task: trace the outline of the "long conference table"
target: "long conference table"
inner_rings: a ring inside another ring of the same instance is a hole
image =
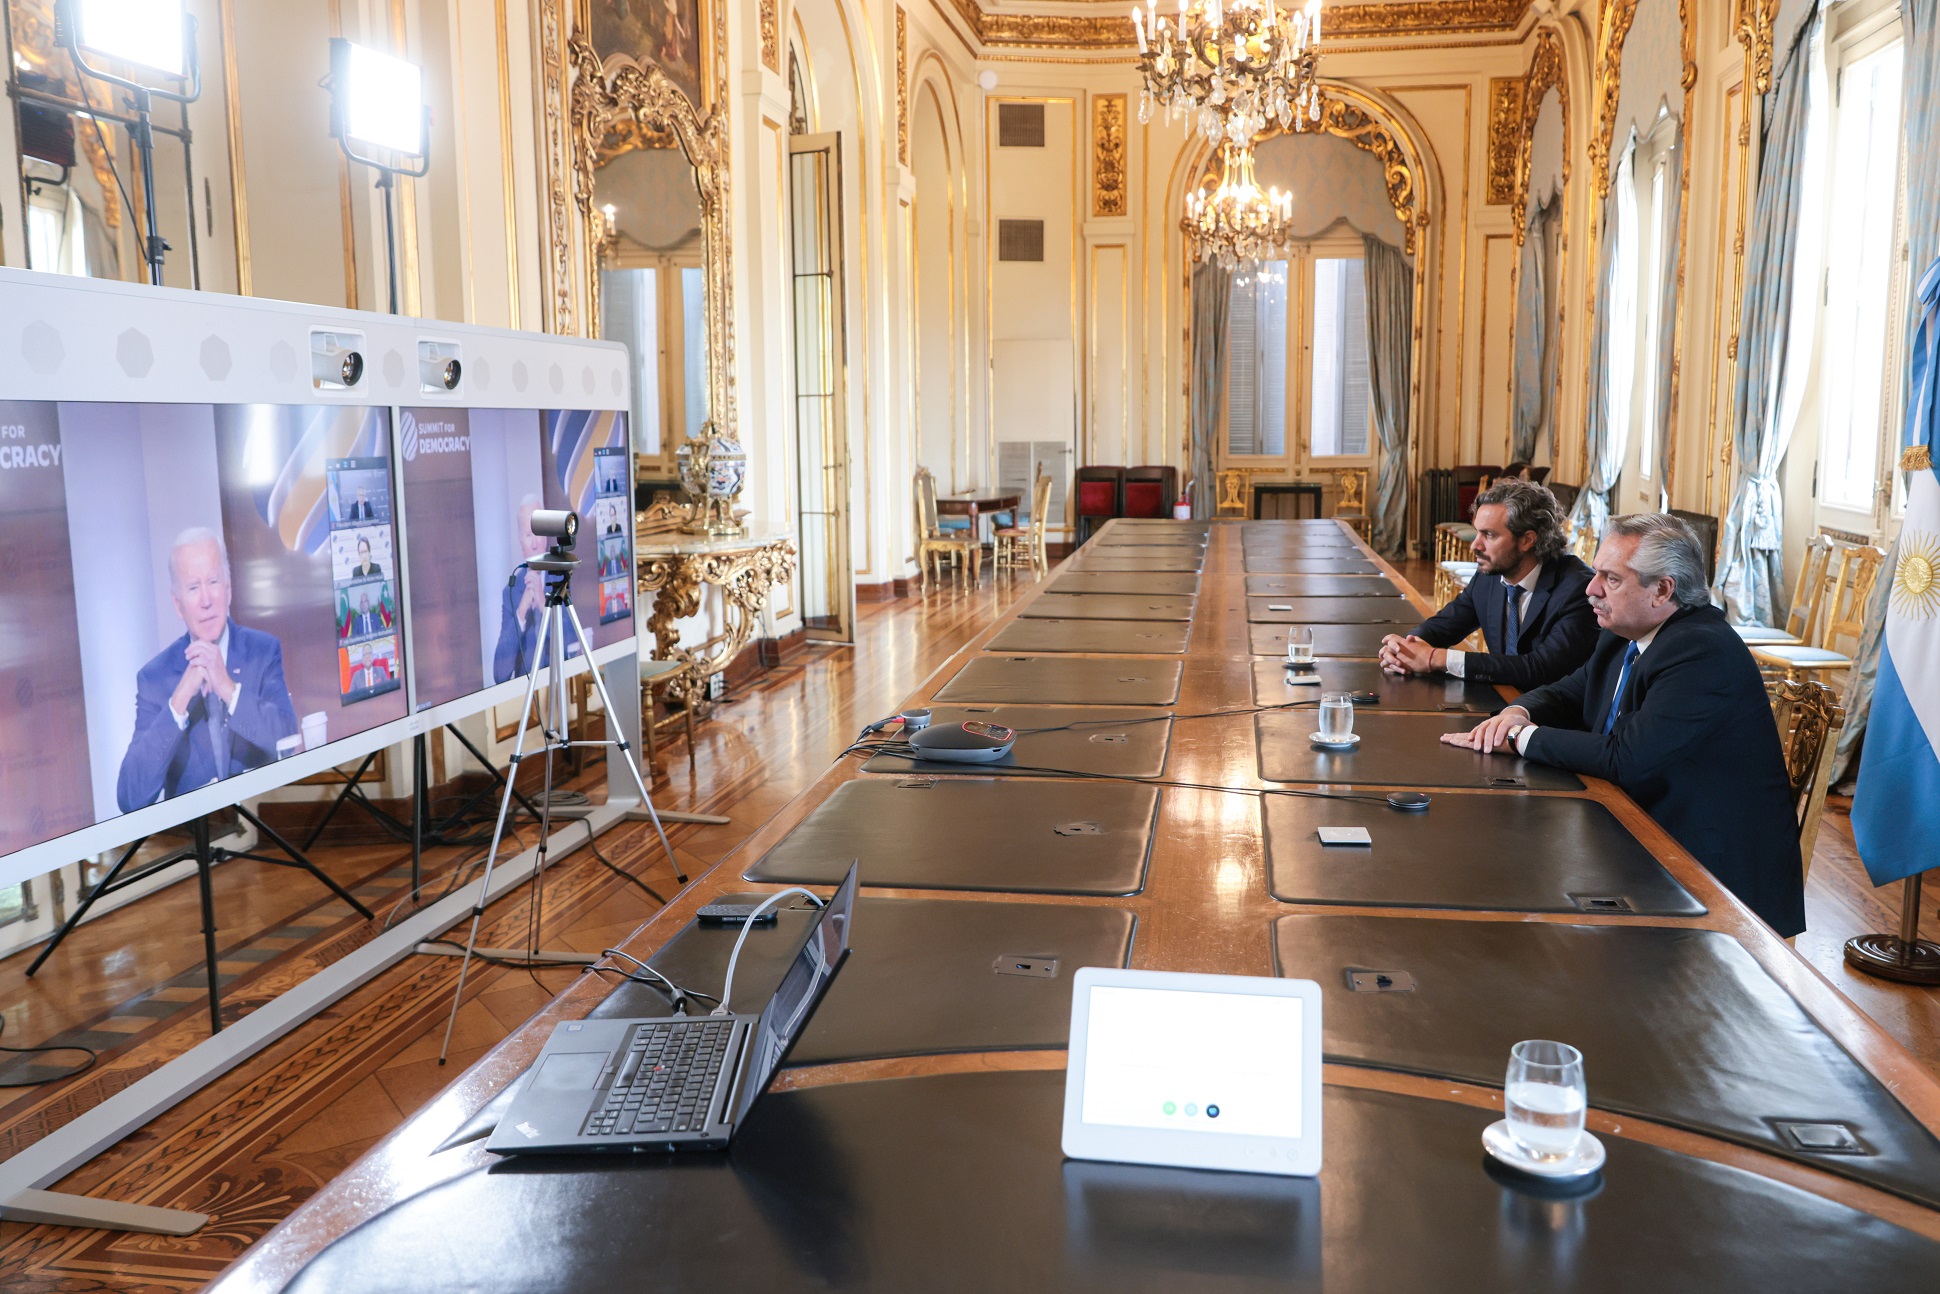
[[[1006,770],[849,756],[636,932],[624,947],[689,987],[718,986],[733,933],[692,923],[697,906],[724,895],[832,885],[855,858],[863,881],[851,956],[777,1083],[726,1154],[495,1160],[480,1141],[557,1021],[596,1015],[668,1015],[657,992],[581,980],[252,1248],[214,1287],[220,1291],[667,1290],[1910,1290],[1940,1287],[1940,1084],[1736,901],[1613,785],[1436,742],[1505,703],[1494,688],[1381,675],[1372,646],[1428,609],[1387,564],[1336,522],[1113,522],[916,690],[940,722],[975,716],[1023,730]],[[1317,1179],[1293,1179],[1066,1161],[1058,1150],[1072,970],[1085,964],[1312,978],[1324,991],[1326,1163]],[[1547,1185],[1498,1168],[1482,1151],[1511,1044],[1528,1036],[1566,1040],[1585,1052],[1592,1128],[1609,1157],[1590,1182]],[[1315,688],[1290,685],[1278,659],[1290,623],[1315,626],[1323,688],[1375,695],[1356,709],[1360,746],[1342,755],[1313,747]],[[771,990],[810,911],[791,907],[744,951],[737,1005]],[[1366,826],[1371,846],[1321,846],[1323,825]],[[1406,788],[1432,797],[1426,813],[1399,813],[1377,793]]]

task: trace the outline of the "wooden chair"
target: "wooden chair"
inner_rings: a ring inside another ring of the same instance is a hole
[[[1338,491],[1333,518],[1347,521],[1363,540],[1369,540],[1371,521],[1367,512],[1365,495],[1367,480],[1366,470],[1359,468],[1338,469],[1335,473]]]
[[[1830,687],[1814,681],[1788,680],[1781,684],[1771,703],[1784,750],[1788,779],[1798,822],[1803,873],[1808,877],[1829,784],[1830,773],[1846,711]]]
[[[1831,571],[1830,560],[1835,544],[1828,536],[1821,534],[1808,541],[1789,607],[1785,625],[1781,627],[1758,624],[1734,626],[1740,637],[1750,645],[1787,645],[1804,643],[1816,622]]]
[[[1124,474],[1121,515],[1134,518],[1170,518],[1177,493],[1177,469],[1168,465],[1127,467]]]
[[[954,565],[961,562],[972,583],[980,582],[982,549],[978,537],[971,531],[944,531],[939,523],[934,475],[925,467],[918,467],[914,483],[914,494],[917,515],[918,559],[920,582],[927,588],[932,561],[947,560]]]
[[[1125,468],[1112,465],[1092,465],[1077,469],[1074,475],[1075,495],[1068,513],[1076,522],[1078,543],[1082,545],[1096,529],[1108,520],[1124,515]]]
[[[682,701],[680,715],[657,721],[655,716],[656,688],[674,690],[679,688],[690,675],[692,667],[684,662],[652,659],[643,657],[639,661],[642,704],[641,729],[647,752],[649,776],[659,776],[663,771],[658,754],[659,733],[665,727],[675,723],[684,725],[690,776],[697,776],[695,706],[691,698]]]
[[[995,547],[993,564],[996,569],[1027,568],[1039,573],[1048,573],[1047,515],[1049,508],[1052,480],[1048,475],[1041,473],[1034,479],[1030,514],[1026,525],[1000,528],[995,531]]]
[[[1248,513],[1248,502],[1246,498],[1247,473],[1239,470],[1227,470],[1216,473],[1216,495],[1215,516],[1230,516],[1245,517]]]
[[[1823,674],[1850,669],[1858,649],[1874,587],[1885,560],[1884,550],[1872,545],[1842,545],[1833,589],[1821,621],[1823,627],[1818,642],[1793,645],[1759,645],[1751,648],[1760,665],[1782,671],[1786,679],[1796,681],[1809,674]]]

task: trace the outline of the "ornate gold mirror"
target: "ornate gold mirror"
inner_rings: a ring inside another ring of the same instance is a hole
[[[644,480],[680,477],[695,501],[696,525],[719,532],[733,527],[731,509],[746,470],[733,394],[726,120],[709,106],[718,99],[720,14],[709,14],[698,0],[581,0],[575,34],[570,43],[573,191],[582,226],[589,322],[601,337],[626,343],[634,355],[634,442]]]

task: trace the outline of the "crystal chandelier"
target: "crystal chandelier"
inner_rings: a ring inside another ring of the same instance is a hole
[[[1222,171],[1218,186],[1188,195],[1183,224],[1195,261],[1215,260],[1230,269],[1283,255],[1291,238],[1292,195],[1276,188],[1262,190],[1255,177],[1251,144],[1228,143],[1222,148]]]
[[[1176,20],[1156,15],[1156,0],[1132,8],[1142,76],[1139,121],[1150,122],[1155,105],[1165,111],[1168,122],[1185,113],[1206,139],[1246,146],[1272,122],[1282,129],[1307,130],[1320,120],[1321,102],[1316,73],[1321,24],[1321,0],[1282,12],[1276,0],[1180,0]]]

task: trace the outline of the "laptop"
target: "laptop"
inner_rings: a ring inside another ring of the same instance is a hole
[[[781,1066],[849,952],[849,930],[858,882],[854,863],[811,927],[775,993],[760,1014],[569,1021],[557,1026],[486,1146],[497,1154],[679,1151],[725,1147]]]

